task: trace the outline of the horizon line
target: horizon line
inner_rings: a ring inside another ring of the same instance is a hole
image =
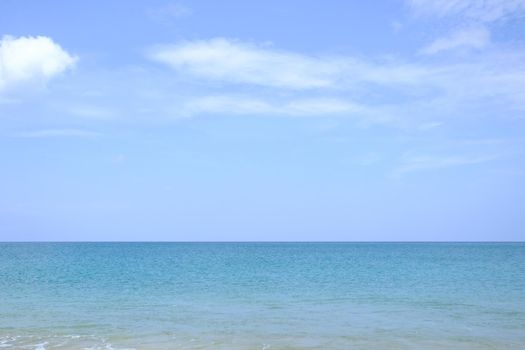
[[[363,240],[347,241],[317,241],[315,240],[309,241],[238,241],[234,240],[230,241],[223,240],[219,241],[188,241],[182,240],[178,241],[174,240],[156,240],[146,241],[138,240],[136,241],[132,240],[128,241],[120,240],[80,240],[76,241],[72,240],[71,241],[59,240],[39,240],[31,241],[0,241],[0,244],[11,243],[193,243],[197,244],[216,243],[222,243],[226,244],[231,243],[288,243],[292,244],[297,243],[342,243],[390,243],[394,244],[399,243],[525,243],[525,240],[507,240],[495,241],[491,240],[475,241],[466,240],[450,241],[427,241],[423,240],[417,241],[416,240],[412,241],[408,240],[404,241],[400,240],[401,241],[367,241]]]

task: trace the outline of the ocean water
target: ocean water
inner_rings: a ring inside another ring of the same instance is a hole
[[[525,244],[519,243],[0,243],[0,349],[360,349],[525,349]]]

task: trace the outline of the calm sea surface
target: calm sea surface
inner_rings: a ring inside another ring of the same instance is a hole
[[[374,349],[525,349],[525,244],[519,243],[201,243],[0,243],[0,348],[13,349]]]

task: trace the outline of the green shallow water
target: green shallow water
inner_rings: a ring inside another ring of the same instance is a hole
[[[343,349],[525,349],[525,244],[519,243],[0,243],[0,349]]]

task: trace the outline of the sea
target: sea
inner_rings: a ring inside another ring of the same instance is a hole
[[[222,349],[226,350],[249,349],[364,349],[368,350],[425,349],[525,349],[525,243],[0,243],[0,349]]]

